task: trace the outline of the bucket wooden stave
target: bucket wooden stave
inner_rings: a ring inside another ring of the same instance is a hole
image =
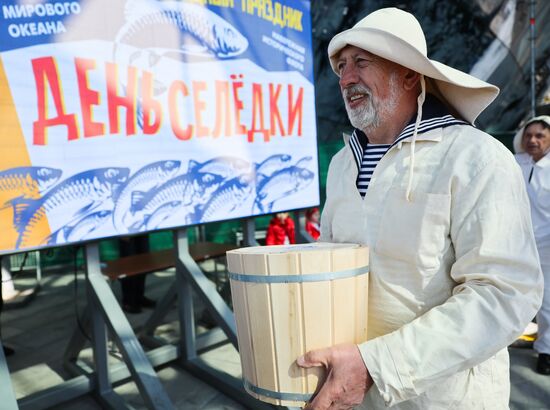
[[[296,365],[295,359],[308,351],[342,343],[359,343],[366,340],[368,285],[368,248],[360,245],[317,243],[316,244],[241,248],[227,253],[233,303],[236,321],[244,384],[246,390],[253,396],[263,401],[282,406],[301,406],[311,397],[324,377],[324,368],[302,369]]]

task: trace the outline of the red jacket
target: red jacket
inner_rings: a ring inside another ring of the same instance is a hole
[[[319,225],[314,223],[310,221],[306,221],[305,230],[306,228],[306,230],[314,240],[317,240],[319,238],[320,234]]]
[[[290,244],[295,244],[295,226],[292,218],[288,217],[282,222],[278,217],[273,217],[269,224],[267,231],[266,238],[266,245],[280,245],[285,244],[285,236],[287,237]]]

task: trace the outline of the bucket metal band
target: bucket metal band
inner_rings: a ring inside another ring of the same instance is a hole
[[[247,380],[243,378],[243,382],[245,389],[256,394],[270,398],[288,401],[300,401],[307,402],[312,398],[313,394],[288,393],[286,392],[278,392],[265,389],[252,384]]]
[[[230,279],[241,282],[264,283],[293,283],[318,282],[342,279],[358,276],[369,272],[369,266],[367,265],[362,267],[340,271],[309,274],[285,275],[252,275],[229,272]]]

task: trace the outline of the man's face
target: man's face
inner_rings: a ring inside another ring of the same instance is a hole
[[[282,212],[284,213],[277,213],[276,216],[281,222],[284,222],[287,218],[289,214],[286,212]]]
[[[347,46],[338,55],[337,66],[340,78],[339,82],[350,122],[356,128],[363,130],[372,127],[378,127],[382,121],[387,121],[395,110],[400,92],[400,70],[398,65],[354,46]]]
[[[524,131],[522,141],[523,149],[537,161],[543,157],[550,148],[550,128],[544,128],[543,125],[537,122],[529,125]]]
[[[318,223],[320,218],[320,212],[318,211],[314,211],[311,215],[311,220],[316,223]]]

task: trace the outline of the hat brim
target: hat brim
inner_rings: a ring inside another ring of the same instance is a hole
[[[348,45],[354,46],[413,70],[434,80],[440,92],[447,102],[468,122],[473,123],[482,111],[495,99],[499,92],[499,88],[475,77],[436,61],[432,60],[410,44],[399,37],[380,29],[361,27],[354,27],[336,35],[331,41],[328,47],[328,52],[332,69],[338,76],[337,59],[340,51]]]

